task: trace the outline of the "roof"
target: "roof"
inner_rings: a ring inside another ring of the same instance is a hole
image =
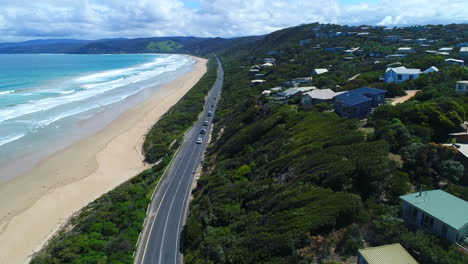
[[[430,67],[424,71],[422,72],[425,73],[437,72],[439,71],[438,68],[434,67],[436,66],[432,66]]]
[[[424,191],[419,196],[419,192],[402,196],[400,198],[443,222],[448,225],[457,230],[468,224],[468,202],[461,199],[441,190],[433,190],[429,191]]]
[[[290,88],[286,90],[279,93],[280,96],[289,97],[294,95],[298,93],[300,93],[300,91],[298,89],[294,88]]]
[[[420,74],[421,72],[421,70],[419,69],[415,69],[407,68],[403,66],[395,68],[387,68],[386,72],[393,70],[395,73],[400,74]]]
[[[460,50],[460,52],[468,52],[468,47],[461,47]]]
[[[458,143],[454,143],[456,144],[442,144],[448,147],[452,147],[453,148],[457,151],[462,155],[467,158],[468,158],[468,144]],[[454,134],[449,134],[452,136],[457,136],[455,132]],[[464,135],[460,133],[459,136]]]
[[[337,95],[333,90],[329,89],[318,89],[306,93],[305,95],[307,95],[314,99],[324,100],[328,100],[332,99]]]
[[[359,252],[363,258],[367,261],[368,264],[418,264],[418,262],[398,243],[395,244],[387,245],[377,247],[373,247],[364,249],[360,249]]]
[[[451,62],[464,63],[464,60],[460,60],[451,58],[447,59],[445,59],[445,62]]]
[[[372,99],[364,95],[357,93],[350,93],[349,91],[336,96],[335,95],[335,99],[339,100],[348,105],[355,105],[370,101],[372,100]]]
[[[438,51],[451,51],[454,49],[451,47],[441,47],[443,48],[439,48]]]
[[[413,48],[409,47],[402,47],[398,48],[398,51],[413,51]]]
[[[316,74],[320,74],[328,72],[328,70],[323,68],[317,68],[319,69],[314,69],[314,71]]]
[[[253,80],[250,82],[255,83],[262,83],[267,81],[265,80]]]
[[[458,81],[455,83],[468,84],[468,80],[464,80],[460,81]]]
[[[312,90],[316,90],[318,88],[314,86],[309,86],[307,87],[295,87],[295,89],[303,93],[306,92],[308,92]]]
[[[364,87],[348,91],[352,93],[366,94],[370,94],[375,95],[385,93],[387,92],[384,90],[379,89],[375,88],[365,87]]]

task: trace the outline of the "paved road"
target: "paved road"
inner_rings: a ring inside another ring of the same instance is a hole
[[[188,200],[193,182],[194,178],[194,173],[199,167],[208,142],[208,134],[200,134],[201,129],[205,128],[210,131],[212,117],[208,117],[208,111],[214,111],[222,88],[224,73],[220,62],[218,59],[218,68],[217,79],[212,89],[208,94],[203,113],[195,125],[188,131],[180,148],[178,153],[160,183],[156,188],[139,244],[135,257],[135,264],[170,264],[182,263],[182,256],[179,251],[179,237],[184,224],[188,205]],[[195,143],[200,136],[203,140],[202,144]],[[208,121],[208,126],[204,126],[204,121]]]

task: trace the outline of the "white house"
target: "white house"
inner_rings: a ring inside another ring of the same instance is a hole
[[[397,52],[410,53],[414,52],[414,49],[410,47],[401,47],[397,49]]]
[[[458,92],[468,92],[468,81],[466,80],[462,81],[457,81],[456,85],[456,89],[454,89]]]
[[[319,69],[314,69],[312,73],[314,75],[318,75],[328,72],[328,69],[322,68],[317,68]]]
[[[433,66],[429,68],[422,72],[420,69],[412,69],[401,66],[403,67],[391,68],[387,68],[384,79],[385,83],[390,83],[394,82],[399,84],[405,81],[410,80],[417,79],[421,73],[422,74],[434,72],[438,72],[439,70],[435,67]]]
[[[390,83],[394,82],[399,84],[407,80],[417,79],[421,73],[420,69],[409,69],[405,67],[401,66],[403,67],[391,68],[387,68],[385,75],[385,80],[384,78],[385,83]]]

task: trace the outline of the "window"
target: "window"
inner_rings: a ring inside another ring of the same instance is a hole
[[[413,221],[416,221],[417,219],[417,209],[413,207],[410,208],[411,212],[411,216]]]
[[[398,80],[402,80],[402,75],[400,74],[398,74],[397,77]]]
[[[413,75],[409,75],[409,80],[415,79],[414,78],[414,76]]]
[[[432,229],[434,225],[434,218],[430,216],[427,214],[423,214],[423,223],[421,224],[427,228],[428,228]]]

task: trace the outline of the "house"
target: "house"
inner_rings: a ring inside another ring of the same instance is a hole
[[[443,52],[450,52],[454,49],[451,47],[441,47],[443,48],[439,48],[438,51]]]
[[[459,60],[451,58],[449,59],[445,59],[445,62],[450,64],[454,64],[462,67],[464,66],[464,62],[463,60]]]
[[[312,82],[313,78],[314,77],[304,77],[300,78],[295,78],[291,80],[287,81],[283,83],[286,86],[297,86],[301,84],[306,84]]]
[[[264,68],[275,66],[273,65],[275,64],[270,63],[265,63],[260,66]]]
[[[468,58],[468,47],[461,47],[460,50],[460,56],[463,58]]]
[[[466,80],[462,80],[464,81],[457,81],[455,90],[458,92],[468,92],[468,81]]]
[[[255,79],[259,79],[265,77],[266,75],[266,73],[258,73],[254,75]]]
[[[296,89],[303,94],[317,89],[317,87],[313,86],[309,86],[305,87],[295,87],[295,89]]]
[[[385,83],[390,83],[394,82],[399,84],[407,80],[417,79],[421,73],[420,69],[410,69],[403,66],[395,68],[387,68],[385,75]]]
[[[398,243],[395,244],[385,245],[384,246],[372,247],[358,250],[358,264],[418,264],[418,262]]]
[[[369,32],[360,32],[359,34],[358,32],[356,36],[365,37],[369,36]]]
[[[252,80],[251,82],[251,86],[254,86],[264,84],[262,83],[266,82],[266,80],[262,80],[258,79],[260,80]]]
[[[360,94],[368,97],[372,99],[371,102],[371,106],[374,107],[385,104],[385,97],[386,91],[384,90],[373,88],[367,87],[364,87],[352,90],[348,92]]]
[[[300,94],[301,93],[300,90],[299,90],[295,88],[290,88],[286,90],[278,93],[278,95],[281,97],[285,97],[283,98],[288,99],[292,97]]]
[[[398,35],[388,35],[390,36],[386,36],[385,39],[387,41],[391,41],[391,42],[400,40],[402,37]]]
[[[335,100],[334,108],[336,113],[343,117],[352,118],[363,119],[367,117],[371,110],[371,103],[372,99],[360,94],[352,93],[348,91],[339,95],[335,96]]]
[[[275,64],[276,63],[276,59],[272,58],[264,58],[264,63],[268,63]]]
[[[425,74],[428,73],[437,72],[439,71],[438,68],[434,67],[436,66],[432,66],[430,67],[421,73]]]
[[[304,107],[308,107],[316,104],[325,102],[329,103],[333,102],[334,97],[339,94],[342,94],[340,93],[335,93],[333,90],[329,89],[316,89],[305,93],[302,100],[302,103]]]
[[[411,226],[422,229],[435,234],[452,243],[464,240],[468,235],[468,202],[461,199],[441,190],[432,190],[430,191],[421,191],[416,193],[400,196],[400,198],[403,202],[402,211],[402,218]]]
[[[351,118],[355,118],[362,119],[366,118],[371,111],[373,107],[384,104],[385,102],[385,95],[386,91],[374,88],[365,87],[352,90],[348,91],[335,96],[335,112],[344,117]]]
[[[352,54],[360,49],[360,47],[355,47],[357,48],[352,48],[345,50],[345,53],[348,54]]]
[[[328,72],[328,69],[322,68],[317,68],[319,69],[314,69],[312,73],[314,75],[318,75]]]
[[[429,73],[436,72],[440,71],[434,66],[432,66],[424,71],[423,72],[419,69],[412,69],[401,66],[402,67],[391,68],[387,68],[384,79],[385,83],[390,83],[394,82],[399,84],[407,80],[411,80],[416,79],[418,78],[420,74],[424,74]]]
[[[414,52],[414,49],[410,47],[401,47],[397,49],[397,52],[410,53]]]

